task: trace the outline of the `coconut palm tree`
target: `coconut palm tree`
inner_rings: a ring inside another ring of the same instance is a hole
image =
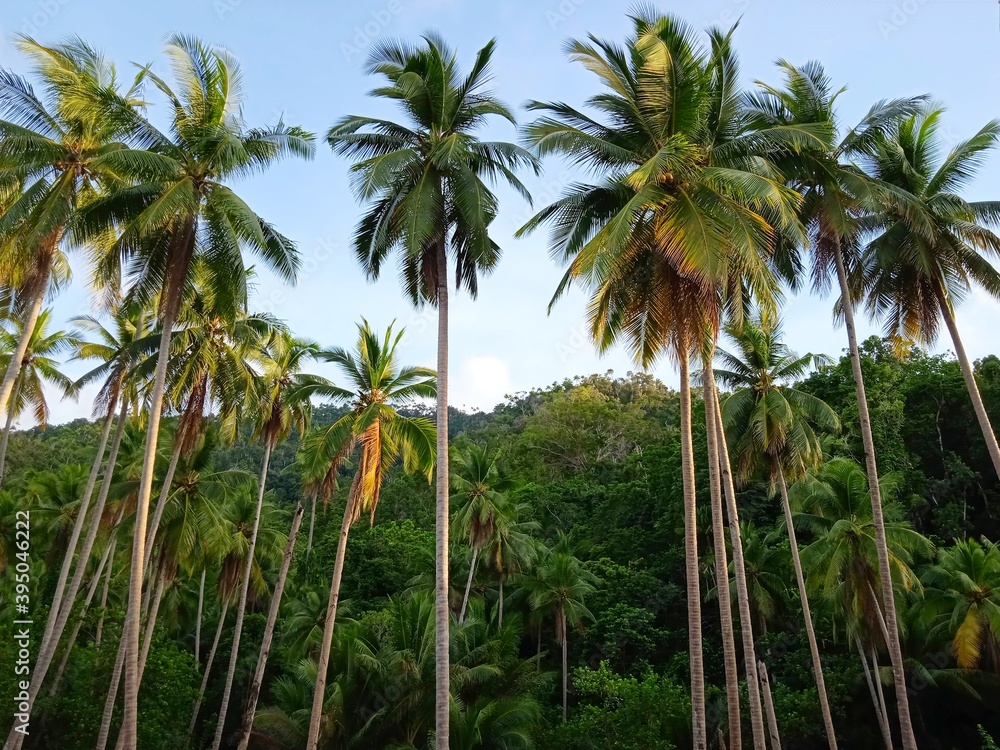
[[[975,286],[1000,299],[1000,274],[985,256],[1000,257],[1000,238],[986,226],[1000,222],[1000,202],[967,202],[958,194],[974,177],[988,151],[995,147],[1000,136],[1000,121],[991,121],[967,141],[959,143],[946,155],[942,155],[938,128],[943,109],[933,108],[900,122],[876,140],[865,162],[870,175],[907,192],[930,219],[930,232],[922,216],[919,222],[892,204],[866,217],[865,226],[870,240],[865,249],[862,270],[868,309],[884,319],[886,334],[898,340],[934,344],[942,319],[949,332],[996,474],[1000,477],[1000,448],[977,385],[973,367],[965,350],[955,317],[955,306]]]
[[[365,513],[373,522],[385,475],[401,459],[405,471],[422,473],[431,481],[434,464],[434,426],[426,418],[405,416],[398,411],[418,399],[435,397],[435,377],[433,371],[420,367],[404,367],[398,363],[397,350],[405,330],[395,332],[391,324],[381,338],[364,320],[358,326],[358,340],[354,353],[340,348],[320,352],[319,358],[337,365],[350,386],[340,387],[316,379],[304,388],[308,393],[342,401],[350,406],[350,411],[327,428],[308,437],[302,448],[308,466],[326,466],[327,481],[322,483],[328,490],[343,461],[357,451],[358,455],[354,477],[347,495],[336,555],[317,666],[317,675],[306,747],[313,750],[317,747],[325,702],[326,679],[339,599],[341,581],[350,527]]]
[[[723,350],[716,352],[723,368],[715,367],[715,377],[733,391],[722,404],[722,415],[735,456],[737,477],[743,484],[763,470],[771,483],[779,489],[805,625],[828,743],[833,750],[837,745],[808,598],[788,496],[787,483],[818,467],[823,459],[822,446],[813,426],[831,432],[839,430],[839,421],[832,409],[819,399],[796,388],[793,383],[802,379],[815,364],[821,364],[823,359],[810,354],[798,357],[782,343],[780,324],[776,318],[758,316],[727,327],[729,337],[737,347],[734,353]]]
[[[882,603],[875,592],[881,590],[878,539],[871,511],[865,473],[859,465],[848,459],[830,460],[790,488],[790,502],[797,511],[794,516],[796,524],[810,532],[815,538],[802,552],[803,567],[809,571],[807,582],[832,602],[848,626],[870,643],[886,643],[888,636]],[[931,554],[934,545],[905,522],[890,515],[885,527],[888,542],[893,584],[906,591],[921,585],[912,568],[915,561]],[[890,497],[892,480],[884,479],[882,485],[883,494]],[[887,506],[887,514],[895,514],[895,506]]]
[[[31,334],[34,330],[55,268],[62,261],[60,248],[80,209],[100,193],[111,193],[123,184],[117,162],[124,149],[122,141],[130,138],[130,116],[140,104],[140,87],[146,71],[142,69],[129,89],[122,91],[114,65],[103,54],[77,38],[55,46],[45,46],[24,35],[15,40],[19,49],[28,59],[42,92],[37,94],[28,79],[0,68],[0,182],[14,181],[23,189],[0,216],[0,263],[6,286],[17,290],[14,301],[22,319],[21,335],[12,351],[0,389],[0,414],[6,413]],[[13,734],[8,740],[21,746]]]
[[[562,537],[559,543],[537,567],[533,578],[529,579],[529,602],[532,609],[546,612],[555,621],[557,645],[561,646],[562,680],[561,688],[562,698],[562,721],[566,722],[568,699],[568,671],[567,656],[568,630],[569,626],[582,628],[585,621],[595,619],[585,605],[586,597],[595,592],[599,580],[572,552],[570,543],[566,537]]]
[[[75,395],[74,381],[61,372],[59,363],[53,356],[77,347],[80,342],[76,334],[62,330],[49,331],[52,311],[47,309],[40,312],[35,321],[33,330],[26,338],[20,328],[20,321],[15,319],[9,329],[0,327],[0,367],[8,367],[14,352],[18,351],[20,342],[26,340],[27,346],[23,348],[22,360],[18,367],[18,376],[8,404],[7,415],[0,441],[0,482],[2,482],[7,448],[13,421],[30,408],[35,421],[43,428],[48,424],[49,408],[43,386],[47,384],[60,389],[65,396]]]
[[[122,150],[116,157],[116,166],[134,185],[116,194],[91,201],[76,230],[84,240],[113,222],[120,227],[120,235],[95,266],[98,280],[112,285],[124,276],[131,280],[127,298],[143,304],[158,296],[161,337],[148,407],[147,444],[138,496],[124,642],[127,649],[124,732],[125,746],[134,745],[136,734],[140,601],[142,597],[149,503],[173,329],[194,268],[202,265],[207,282],[218,300],[230,300],[234,309],[245,296],[244,250],[255,254],[282,277],[293,281],[298,263],[295,246],[249,208],[226,183],[265,169],[284,155],[310,156],[313,151],[310,134],[282,123],[268,128],[247,128],[242,116],[243,96],[240,67],[227,51],[210,47],[193,38],[175,34],[166,45],[176,82],[173,88],[156,75],[148,76],[169,102],[171,113],[169,134],[161,133],[145,120],[131,123],[141,134],[147,150]]]
[[[468,538],[472,557],[459,617],[460,622],[464,620],[479,555],[488,546],[499,552],[499,547],[496,542],[504,533],[509,521],[507,517],[511,503],[504,494],[513,485],[499,474],[497,453],[477,444],[470,444],[454,454],[453,468],[450,484],[455,491],[451,499],[456,511],[453,521],[459,536]]]
[[[778,249],[774,263],[793,286],[800,284],[807,266],[802,251],[807,248],[814,286],[824,291],[835,277],[840,294],[837,310],[843,317],[847,334],[876,536],[882,600],[889,636],[888,650],[892,664],[903,750],[917,750],[910,719],[905,674],[892,592],[891,565],[886,539],[877,463],[853,313],[857,290],[852,289],[848,269],[857,263],[859,240],[859,217],[869,210],[892,204],[928,229],[931,222],[924,211],[905,193],[884,182],[870,179],[852,162],[901,119],[919,112],[923,102],[921,97],[881,102],[872,107],[860,122],[840,136],[835,103],[843,89],[836,91],[821,65],[813,61],[798,68],[784,61],[779,64],[785,76],[784,89],[759,83],[760,91],[749,97],[752,125],[766,130],[789,126],[812,126],[816,139],[773,157],[791,185],[802,193],[800,217],[809,234],[809,243],[783,243]]]
[[[811,129],[793,126],[747,135],[739,105],[737,65],[728,34],[712,31],[707,52],[682,22],[641,9],[633,15],[634,31],[625,48],[595,38],[571,43],[569,54],[599,76],[606,90],[588,102],[608,123],[563,103],[534,103],[530,106],[547,114],[527,128],[525,136],[541,155],[557,153],[594,170],[602,179],[596,184],[579,184],[538,214],[520,232],[526,234],[546,222],[553,225],[551,247],[569,266],[556,293],[557,298],[576,280],[593,292],[589,312],[592,336],[602,351],[623,339],[644,367],[666,352],[677,362],[681,386],[681,423],[691,684],[695,748],[706,748],[699,578],[691,417],[690,362],[693,351],[701,349],[706,329],[714,342],[724,304],[739,311],[749,291],[767,301],[774,293],[774,281],[762,258],[770,249],[777,229],[794,234],[794,196],[781,182],[779,174],[763,156],[767,149],[808,140]],[[738,522],[731,526],[756,747],[762,747],[765,738],[738,535]],[[736,507],[732,492],[726,494],[731,512]]]
[[[979,669],[984,657],[988,657],[994,672],[1000,676],[1000,546],[985,539],[981,542],[974,540],[958,541],[951,547],[939,551],[937,564],[929,568],[923,575],[928,606],[934,611],[940,612],[940,623],[949,635],[958,665],[963,670]]]
[[[449,259],[453,265],[456,290],[464,286],[472,297],[477,296],[479,275],[493,271],[502,251],[488,234],[499,204],[489,185],[503,181],[530,201],[528,191],[514,174],[519,168],[532,168],[537,175],[540,166],[530,153],[508,142],[481,141],[475,134],[493,115],[515,123],[513,113],[487,89],[496,41],[491,41],[479,51],[468,75],[461,75],[456,54],[439,38],[429,34],[418,47],[384,41],[374,48],[365,70],[384,77],[386,85],[375,90],[373,95],[399,102],[408,117],[408,124],[350,115],[333,126],[326,137],[335,152],[357,159],[352,169],[357,197],[370,204],[355,233],[354,250],[369,278],[378,278],[387,255],[399,250],[406,296],[418,307],[427,303],[438,308],[437,405],[437,542],[437,680],[436,733],[438,750],[446,748],[449,735],[449,591],[448,350]]]
[[[274,333],[257,363],[261,371],[252,389],[256,401],[250,406],[253,422],[252,439],[260,441],[264,448],[257,497],[257,507],[241,582],[231,654],[212,750],[218,750],[221,744],[232,686],[239,655],[239,649],[253,562],[272,451],[294,431],[306,435],[311,414],[310,392],[302,387],[315,381],[301,371],[303,366],[318,354],[318,346],[311,342],[294,338],[289,333]]]

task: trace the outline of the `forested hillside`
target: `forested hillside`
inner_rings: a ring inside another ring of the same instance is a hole
[[[453,637],[457,748],[517,748],[519,735],[542,748],[674,748],[690,744],[678,395],[647,374],[585,376],[510,397],[488,414],[452,412],[455,457],[482,448],[497,461],[491,479],[516,518],[499,545],[489,531],[471,535],[461,500],[453,503],[452,606],[466,612]],[[914,351],[900,360],[878,338],[864,344],[863,363],[887,497],[885,512],[894,554],[903,568],[898,595],[914,723],[923,748],[982,747],[980,728],[1000,735],[1000,658],[990,609],[1000,606],[1000,552],[988,541],[1000,537],[1000,493],[955,360]],[[324,728],[332,747],[386,748],[428,735],[433,695],[433,490],[426,480],[395,468],[387,479],[374,521],[361,520],[349,537]],[[878,641],[868,614],[844,607],[842,590],[867,562],[833,550],[855,531],[862,540],[871,534],[864,501],[826,527],[814,523],[815,480],[833,492],[853,475],[864,492],[859,437],[850,429],[823,436],[826,463],[790,489],[833,715],[843,747],[868,748],[881,744],[875,710],[856,642]],[[780,504],[768,482],[759,477],[737,491],[758,657],[766,665],[784,747],[821,748],[825,742]],[[142,688],[140,747],[201,747],[212,736],[231,646],[231,628],[223,628],[192,738],[187,726],[199,692],[206,651],[212,647],[222,608],[219,596],[206,597],[199,619],[200,568],[192,556],[172,561]],[[328,504],[319,499],[311,552],[302,538],[293,557],[250,747],[298,748],[308,723],[315,664],[345,497],[354,469],[344,466]],[[52,551],[32,566],[47,598],[99,434],[99,425],[80,421],[12,435],[1,503],[5,529],[15,508],[31,507],[34,549]],[[63,679],[43,699],[32,747],[91,748],[94,743],[115,658],[127,578],[127,545],[121,544],[84,620]],[[276,449],[268,482],[256,577],[231,702],[244,707],[293,507],[300,499],[308,505],[294,438]],[[175,502],[211,506],[240,537],[263,451],[244,435],[225,445],[213,425],[191,459],[179,467]],[[704,641],[710,727],[725,726],[725,684],[715,571],[710,553],[702,557]],[[798,387],[825,400],[848,426],[856,409],[847,358],[811,373]],[[699,535],[705,550],[712,550],[703,403],[696,398],[694,422],[699,494]],[[988,563],[976,567],[983,596],[970,607],[946,582],[963,556],[985,553]],[[980,386],[991,415],[1000,418],[1000,360],[990,356],[976,365]],[[124,440],[112,502],[126,502],[141,440],[134,434]],[[224,592],[233,550],[208,568],[204,590]],[[562,633],[567,643],[568,721],[561,723]],[[12,690],[14,652],[2,649],[1,689]],[[322,406],[313,415],[314,428],[330,426],[344,411]],[[974,645],[966,615],[977,608],[984,622]],[[0,559],[10,567],[16,551],[6,533]],[[245,474],[244,491],[226,492],[237,472]],[[472,541],[484,545],[471,580]],[[236,731],[243,711],[234,710],[225,736]],[[171,534],[187,533],[168,510]]]

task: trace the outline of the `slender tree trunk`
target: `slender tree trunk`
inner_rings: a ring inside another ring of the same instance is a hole
[[[711,362],[710,357],[703,377],[705,391],[706,429],[711,497],[712,524],[718,597],[722,635],[730,744],[734,748],[742,748],[739,675],[736,652],[729,580],[729,571],[725,538],[718,443],[720,437],[715,416],[716,400],[712,387],[713,383],[709,369]]]
[[[123,671],[126,654],[126,649],[120,646],[118,650],[107,697],[105,703],[102,720],[96,745],[96,750],[105,750],[110,733],[117,694]]]
[[[56,695],[63,675],[68,664],[69,658],[85,619],[94,596],[99,585],[105,568],[108,564],[109,557],[113,556],[114,540],[107,545],[94,574],[80,613],[66,646],[50,690],[50,695]]]
[[[101,644],[103,627],[104,620],[111,580],[113,573],[115,549],[117,544],[117,534],[111,540],[110,564],[108,565],[100,604],[100,613],[96,628],[95,643],[95,647],[99,648]]]
[[[474,577],[479,550],[478,547],[473,547],[473,554],[471,564],[459,617],[459,623],[464,622],[465,616],[470,594],[472,582]]]
[[[6,414],[14,388],[15,382],[20,374],[26,352],[42,309],[56,252],[64,230],[60,227],[44,243],[40,250],[35,269],[35,278],[22,322],[21,334],[16,347],[11,356],[4,378],[0,386],[0,414]],[[6,746],[12,750],[20,745],[24,735],[17,733],[11,733],[20,738],[15,745],[11,745],[10,737]]]
[[[2,485],[4,475],[6,454],[11,430],[14,418],[14,409],[9,409],[3,431],[2,438],[0,438],[0,485]]]
[[[324,631],[317,666],[317,675],[306,746],[306,750],[317,750],[325,695],[325,689],[328,666],[336,620],[340,589],[349,533],[353,517],[353,506],[356,501],[356,489],[361,475],[357,471],[346,501],[331,583],[331,589],[324,624]]]
[[[310,515],[310,520],[307,544],[306,560],[308,560],[311,554],[313,540],[315,519],[316,514],[317,498],[318,493],[313,491]]]
[[[265,447],[260,483],[253,527],[241,584],[231,653],[218,721],[211,750],[220,750],[232,687],[239,655],[239,648],[256,544],[271,453],[273,447],[269,441]]]
[[[502,626],[503,621],[504,603],[504,580],[503,573],[501,573],[499,584],[498,611],[498,625]]]
[[[443,235],[438,243],[437,269],[438,339],[436,393],[436,553],[435,644],[435,750],[448,750],[450,743],[450,658],[449,547],[449,445],[448,418],[449,298],[447,258],[445,240]]]
[[[904,750],[917,750],[917,745],[911,722],[904,665],[899,639],[899,635],[880,490],[878,470],[855,325],[853,304],[842,252],[838,244],[834,247],[834,252],[849,344],[851,363],[859,411],[859,419],[869,486],[884,607],[889,637],[888,650],[893,670],[898,716]]]
[[[874,680],[883,724],[886,726],[891,738],[891,731],[889,731],[890,722],[887,703],[883,690],[881,677],[879,672],[878,661],[875,649],[873,647],[870,652],[871,656],[872,674]]]
[[[758,671],[760,678],[761,686],[767,717],[771,750],[781,750],[781,744],[779,732],[770,686],[769,677],[766,666],[762,661],[758,661]]]
[[[536,661],[536,672],[540,671],[540,664],[542,648],[542,638],[541,621],[538,625],[537,638]]]
[[[189,724],[187,735],[189,740],[196,725],[198,716],[207,688],[210,675],[228,610],[229,604],[226,600],[223,604],[217,628],[208,656],[203,675],[198,697],[195,704]]]
[[[562,720],[565,724],[567,720],[568,692],[568,673],[567,650],[567,628],[565,612],[560,610],[561,648],[562,672]]]
[[[814,676],[817,685],[822,717],[830,750],[838,750],[837,742],[828,698],[819,650],[808,599],[808,594],[805,582],[788,495],[787,486],[783,472],[778,471],[778,480],[785,520],[789,536],[790,547],[806,632],[812,660]]]
[[[139,655],[140,619],[145,569],[148,513],[153,484],[159,429],[162,414],[167,366],[169,359],[172,328],[176,313],[175,303],[169,299],[165,306],[161,321],[162,328],[156,369],[150,393],[145,449],[136,506],[135,525],[126,616],[123,637],[125,653],[124,675],[125,679],[123,733],[125,746],[131,750],[137,743],[137,703],[139,683]]]
[[[255,672],[249,690],[247,705],[239,737],[238,750],[247,750],[249,743],[258,700],[264,677],[283,592],[293,555],[305,508],[299,503],[293,515],[292,523],[269,608],[267,619]]]
[[[710,371],[713,395],[716,400],[714,411],[717,429],[723,489],[726,501],[733,558],[734,577],[736,582],[738,606],[747,680],[751,720],[755,749],[765,750],[766,745],[763,710],[759,687],[752,616],[750,606],[739,518],[728,447],[714,377],[714,371]]]
[[[951,336],[957,358],[960,364],[967,389],[978,421],[981,429],[996,473],[1000,478],[1000,447],[993,429],[976,381],[973,367],[965,350],[951,304],[947,298],[943,289],[940,284],[936,284],[935,289],[942,315]]]
[[[181,455],[181,444],[175,444],[172,449],[170,462],[162,484],[157,503],[147,528],[144,565],[145,569],[149,569],[158,529],[163,513],[168,502],[173,481]]]
[[[91,514],[91,521],[83,546],[79,551],[78,559],[69,588],[65,585],[86,516],[91,495],[86,492],[80,506],[54,593],[52,607],[33,670],[29,690],[29,704],[33,705],[43,683],[71,613],[73,603],[82,583],[93,546],[100,529],[100,524],[123,430],[127,408],[123,405],[111,452],[108,458],[104,481],[96,504]],[[5,744],[5,750],[19,750],[24,739],[23,735],[12,730]],[[95,462],[103,457],[103,445]],[[105,433],[110,425],[109,421],[105,426]]]
[[[893,750],[890,730],[887,716],[884,711],[878,696],[866,655],[859,640],[856,641],[857,650],[862,663],[870,695],[882,736],[886,750]]]
[[[695,473],[692,436],[692,411],[689,360],[689,351],[682,349],[678,354],[680,377],[680,401],[681,447],[684,510],[685,562],[689,639],[689,654],[691,689],[693,750],[707,750],[704,672],[702,647],[700,577],[698,550],[695,483]]]
[[[207,572],[207,565],[203,569],[200,578],[199,593],[197,609],[197,615],[195,639],[195,647],[194,651],[197,664],[199,669],[201,668],[200,655],[201,633],[203,609],[205,584]]]

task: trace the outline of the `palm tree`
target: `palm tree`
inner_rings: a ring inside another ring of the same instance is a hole
[[[129,90],[121,92],[114,65],[101,53],[78,38],[56,46],[44,46],[26,36],[19,36],[16,45],[31,61],[32,69],[41,86],[42,94],[37,96],[29,80],[0,68],[0,174],[4,182],[14,179],[24,189],[0,217],[0,247],[5,248],[1,263],[6,286],[17,290],[14,306],[21,311],[21,335],[11,353],[0,389],[0,414],[7,411],[29,340],[36,326],[54,269],[61,262],[60,246],[82,207],[102,192],[112,192],[122,184],[117,162],[123,148],[122,139],[128,139],[130,118],[117,115],[140,106],[139,88],[146,72],[142,69]],[[19,747],[21,741],[12,735],[8,741]]]
[[[133,122],[148,150],[122,150],[116,154],[116,165],[135,185],[117,194],[93,200],[81,220],[78,233],[83,240],[114,221],[121,229],[119,238],[96,266],[99,280],[113,284],[122,277],[122,262],[128,264],[129,298],[143,304],[158,295],[161,332],[157,363],[149,398],[147,441],[138,496],[124,641],[127,650],[124,733],[125,746],[134,745],[136,734],[140,605],[142,592],[149,503],[173,329],[193,268],[201,265],[216,298],[238,304],[246,282],[242,251],[252,251],[283,278],[293,281],[298,263],[295,246],[251,210],[225,183],[264,169],[284,155],[311,156],[312,138],[300,129],[280,124],[266,128],[247,128],[242,117],[242,95],[240,67],[228,52],[207,46],[190,37],[174,35],[167,46],[176,81],[176,91],[158,76],[148,76],[171,104],[171,134],[162,134],[146,121]]]
[[[252,439],[259,440],[264,448],[257,498],[257,507],[241,582],[232,649],[212,750],[218,750],[221,744],[232,686],[239,655],[239,648],[250,580],[271,455],[275,446],[287,439],[293,430],[302,435],[306,434],[311,414],[311,405],[308,392],[302,386],[314,380],[302,373],[302,368],[307,361],[317,355],[318,348],[314,343],[294,338],[288,333],[274,333],[258,363],[262,371],[256,380],[257,402],[250,407],[254,424]]]
[[[464,620],[479,555],[488,546],[499,552],[497,541],[504,533],[508,522],[508,506],[512,504],[503,493],[513,485],[507,480],[501,478],[497,466],[498,454],[480,445],[470,444],[454,454],[454,466],[450,483],[455,492],[451,500],[457,511],[454,518],[454,524],[459,536],[467,536],[472,554],[470,569],[459,616],[459,622]]]
[[[364,512],[373,522],[385,475],[400,458],[406,472],[421,472],[431,481],[434,464],[434,425],[426,418],[405,416],[398,410],[421,398],[432,398],[435,394],[435,379],[433,371],[420,367],[403,367],[398,362],[397,349],[405,330],[394,331],[391,325],[380,338],[364,319],[358,326],[358,340],[355,353],[339,348],[319,353],[319,358],[337,365],[350,385],[349,390],[316,379],[304,389],[310,393],[336,399],[350,405],[351,410],[329,427],[308,437],[302,449],[310,466],[325,466],[328,480],[322,484],[329,489],[343,461],[357,450],[359,454],[353,479],[346,498],[317,665],[317,675],[306,747],[315,750],[318,742],[325,698],[326,682],[349,530]]]
[[[970,670],[979,668],[984,656],[988,655],[995,673],[1000,675],[1000,546],[984,539],[981,543],[975,540],[957,541],[954,546],[940,551],[937,564],[927,570],[923,575],[928,606],[940,613],[941,623],[950,637],[958,665],[961,669]]]
[[[802,379],[813,365],[823,362],[822,358],[809,354],[799,357],[782,344],[780,324],[776,318],[760,317],[744,320],[741,326],[727,326],[727,333],[737,348],[734,354],[721,349],[717,353],[724,369],[715,368],[715,376],[733,391],[722,404],[722,415],[736,458],[736,474],[745,484],[763,468],[772,484],[779,488],[805,626],[828,744],[835,750],[837,745],[822,668],[788,496],[787,483],[818,467],[823,459],[822,446],[813,426],[832,432],[839,430],[839,421],[832,409],[819,399],[794,387],[795,382]]]
[[[909,212],[890,205],[867,217],[865,224],[871,238],[865,250],[863,269],[868,308],[885,319],[885,330],[892,338],[933,344],[943,319],[950,335],[995,471],[1000,478],[1000,449],[977,385],[974,371],[963,344],[953,310],[974,284],[996,298],[1000,298],[1000,274],[984,255],[1000,256],[1000,238],[984,225],[996,225],[1000,216],[1000,204],[994,201],[968,203],[957,193],[973,179],[987,151],[995,147],[1000,136],[1000,121],[991,121],[970,139],[955,146],[942,160],[938,123],[943,110],[935,108],[908,118],[876,140],[867,160],[868,171],[877,179],[907,192],[922,209],[921,221],[915,221]],[[930,228],[923,217],[930,217]]]
[[[585,605],[585,598],[595,592],[599,580],[572,552],[568,539],[563,536],[558,544],[538,566],[529,584],[529,602],[533,609],[547,612],[556,622],[556,642],[561,648],[562,678],[562,722],[567,720],[568,681],[567,647],[569,626],[582,628],[584,621],[595,619]]]
[[[871,643],[888,642],[883,606],[876,594],[882,588],[880,579],[878,540],[864,471],[851,459],[833,459],[790,488],[790,501],[797,510],[795,523],[811,532],[815,539],[802,552],[803,567],[809,571],[807,582],[832,602],[848,626]],[[885,527],[890,557],[891,585],[898,584],[904,591],[919,586],[919,581],[912,568],[914,561],[930,554],[933,548],[931,542],[914,530],[909,524],[890,515]],[[891,480],[885,479],[882,485],[883,495],[890,495]],[[891,505],[887,510],[894,514],[895,508]]]
[[[814,285],[820,290],[828,287],[832,276],[836,278],[840,294],[838,312],[842,313],[847,333],[876,537],[881,597],[889,633],[888,648],[892,666],[903,750],[916,750],[907,697],[905,673],[893,599],[890,556],[887,544],[877,463],[859,351],[854,315],[855,298],[848,275],[848,263],[856,261],[860,215],[875,206],[895,205],[926,227],[930,223],[925,213],[902,192],[883,182],[866,178],[862,170],[850,161],[867,149],[902,118],[916,113],[922,105],[922,97],[881,102],[872,107],[862,120],[838,140],[835,103],[842,90],[836,92],[821,65],[812,61],[798,68],[784,61],[779,63],[787,79],[784,90],[759,83],[761,90],[749,98],[754,125],[766,129],[789,126],[812,126],[815,140],[774,158],[789,181],[802,193],[801,222],[809,232],[809,243],[791,243],[779,248],[775,263],[793,285],[797,285],[806,265],[798,249],[809,247]]]
[[[488,233],[498,209],[498,201],[485,182],[505,182],[530,201],[529,194],[514,172],[528,166],[538,173],[539,165],[531,154],[510,143],[479,140],[474,133],[494,115],[515,123],[513,113],[487,90],[495,41],[491,41],[478,52],[471,71],[462,77],[455,54],[436,36],[428,35],[419,47],[383,42],[372,51],[366,70],[384,77],[388,84],[374,91],[374,96],[399,101],[410,121],[407,125],[368,117],[348,116],[332,127],[326,138],[336,152],[359,160],[352,167],[357,197],[371,204],[357,228],[354,241],[355,253],[370,279],[379,278],[384,260],[394,250],[400,251],[405,293],[417,307],[428,303],[438,308],[436,529],[437,663],[436,743],[439,750],[447,748],[449,717],[449,586],[448,345],[448,256],[453,262],[457,290],[464,286],[473,297],[477,296],[479,275],[491,272],[499,260],[501,250]]]
[[[15,319],[11,330],[0,327],[0,367],[9,367],[11,358],[22,340],[27,340],[27,346],[23,348],[22,360],[17,368],[18,374],[8,405],[7,416],[0,441],[0,482],[2,482],[7,448],[13,421],[24,413],[25,409],[30,408],[35,421],[44,429],[48,421],[49,409],[43,386],[47,384],[58,388],[67,396],[75,394],[74,382],[59,370],[60,364],[53,356],[78,346],[80,342],[75,333],[48,330],[51,319],[51,310],[47,309],[40,312],[35,321],[34,330],[26,337],[20,329],[19,321]]]
[[[737,65],[728,34],[711,31],[709,52],[703,51],[691,31],[678,20],[639,10],[633,17],[635,29],[625,48],[595,38],[570,44],[570,55],[598,75],[607,90],[588,102],[609,121],[608,125],[564,103],[533,103],[531,107],[548,113],[529,127],[525,136],[541,155],[558,152],[602,175],[599,184],[579,184],[531,220],[521,234],[551,221],[553,251],[569,265],[556,297],[578,280],[593,292],[589,312],[592,335],[602,352],[624,338],[638,363],[647,366],[666,351],[677,361],[681,387],[681,435],[684,499],[689,648],[695,748],[707,748],[701,639],[701,618],[691,417],[690,358],[707,331],[714,342],[723,303],[737,311],[747,290],[767,300],[774,293],[772,277],[762,260],[778,228],[794,234],[794,195],[779,182],[778,174],[763,157],[765,148],[808,140],[809,128],[787,127],[746,135],[736,85]],[[731,526],[755,743],[759,749],[765,740],[738,534],[737,522]],[[731,512],[736,507],[732,492],[726,494]]]

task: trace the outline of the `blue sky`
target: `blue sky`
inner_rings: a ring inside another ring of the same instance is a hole
[[[250,124],[273,122],[280,117],[321,135],[343,114],[393,115],[388,107],[365,96],[375,82],[362,73],[363,58],[372,41],[382,36],[413,39],[426,30],[438,31],[456,47],[465,64],[488,38],[498,37],[494,87],[499,96],[520,110],[527,99],[559,99],[578,105],[596,90],[593,77],[564,59],[562,41],[592,32],[616,40],[628,34],[627,3],[607,0],[553,0],[474,2],[470,0],[357,0],[349,3],[312,0],[176,0],[153,2],[114,0],[5,0],[0,8],[0,66],[22,71],[23,64],[9,40],[20,31],[49,42],[77,34],[106,51],[126,73],[132,62],[149,63],[166,75],[162,46],[168,34],[177,30],[229,48],[243,64],[247,96],[245,114]],[[686,0],[654,3],[661,10],[681,16],[698,29],[742,20],[736,37],[745,82],[778,80],[774,60],[821,60],[836,82],[849,86],[842,100],[844,121],[856,120],[875,100],[928,92],[948,106],[944,129],[947,140],[962,140],[1000,113],[1000,10],[995,0]],[[262,273],[253,306],[280,315],[298,334],[329,345],[353,344],[355,322],[363,315],[379,327],[395,319],[409,326],[403,354],[408,363],[434,365],[435,329],[432,312],[415,313],[402,298],[394,271],[368,285],[349,251],[349,239],[360,211],[349,190],[347,164],[321,143],[313,162],[288,162],[237,187],[259,213],[299,243],[305,270],[293,289]],[[531,214],[518,197],[505,193],[494,233],[505,253],[497,272],[483,281],[478,301],[462,296],[452,306],[452,403],[489,410],[508,393],[545,385],[568,376],[610,370],[623,374],[633,367],[621,351],[599,358],[586,338],[583,323],[585,295],[573,292],[548,316],[545,309],[562,271],[549,258],[544,233],[525,240],[512,240],[513,231]],[[796,350],[837,354],[845,345],[844,330],[832,327],[831,300],[805,296],[789,299],[784,317],[787,339]],[[1000,305],[975,294],[958,312],[968,351],[976,358],[995,351]],[[75,284],[53,303],[58,320],[93,311],[83,264],[75,262]],[[541,178],[527,180],[540,205],[578,176],[552,159]],[[1000,196],[999,158],[994,154],[969,192],[970,199]],[[53,403],[53,422],[89,415],[91,394],[85,391],[78,402]],[[509,125],[496,124],[488,136],[513,140],[517,134]],[[665,361],[653,371],[666,382],[676,385],[676,375]]]

